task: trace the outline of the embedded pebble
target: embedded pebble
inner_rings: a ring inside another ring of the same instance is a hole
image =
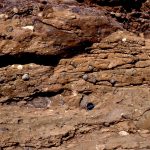
[[[93,78],[88,81],[94,84],[97,82],[96,78]]]
[[[28,65],[31,67],[32,67],[35,65],[33,64]]]
[[[116,80],[112,79],[110,79],[110,82],[113,86],[116,82]]]
[[[23,80],[25,81],[29,80],[29,74],[24,74],[22,77]]]
[[[20,11],[15,7],[14,6],[13,11],[14,13],[18,13]]]
[[[119,135],[124,136],[130,135],[129,134],[129,133],[125,131],[121,131],[120,130]]]
[[[78,92],[77,94],[77,91],[74,91],[72,92],[73,96],[77,96]]]
[[[34,30],[34,26],[26,26],[22,27],[24,29],[28,29],[33,31]]]
[[[23,66],[21,65],[19,65],[18,64],[17,69],[22,70],[23,68]]]
[[[88,66],[88,71],[92,71],[94,67],[92,66]]]
[[[84,74],[83,77],[84,80],[87,80],[88,79],[88,75],[86,74]]]
[[[8,15],[6,14],[0,14],[0,19],[7,19],[8,17]]]
[[[84,96],[80,102],[80,107],[86,109],[88,101],[88,97],[86,96]]]
[[[121,17],[121,13],[115,13],[116,18],[117,17]]]
[[[91,102],[87,103],[87,110],[91,110],[96,106],[92,103]]]
[[[43,17],[43,12],[40,12],[40,14],[39,12],[37,16],[39,17]]]
[[[92,102],[88,102],[88,98],[89,100],[88,96],[84,96],[80,102],[80,107],[88,110],[92,110],[95,106]]]
[[[124,38],[122,40],[123,42],[127,42],[125,41],[128,39]]]
[[[14,66],[16,65],[11,65],[12,68],[16,67]]]

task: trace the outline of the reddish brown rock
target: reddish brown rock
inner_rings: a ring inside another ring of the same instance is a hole
[[[121,25],[111,18],[106,16],[104,11],[99,10],[96,8],[85,7],[76,5],[72,5],[47,3],[46,5],[35,2],[34,3],[27,1],[28,2],[22,1],[15,1],[17,2],[12,2],[13,8],[8,7],[11,6],[6,3],[6,9],[5,7],[0,10],[1,12],[6,11],[3,13],[9,17],[6,20],[2,19],[0,20],[1,28],[1,33],[0,31],[1,38],[0,45],[1,49],[0,51],[1,55],[15,55],[25,53],[33,53],[43,55],[56,55],[64,53],[68,53],[68,51],[75,52],[73,51],[78,51],[79,48],[83,49],[89,46],[94,42],[98,41],[102,38],[119,29],[122,29]],[[9,11],[15,11],[12,9],[15,8],[19,11],[16,14]],[[11,32],[9,31],[10,27],[12,28]],[[39,4],[39,9],[34,6],[38,7]],[[24,5],[27,7],[22,7]],[[40,9],[41,4],[41,11]]]
[[[84,3],[79,3],[75,1],[60,0],[56,1],[44,0],[25,1],[13,0],[12,1],[4,0],[0,2],[0,23],[1,27],[0,34],[0,132],[0,149],[5,150],[69,150],[88,149],[86,150],[123,149],[146,149],[150,146],[149,141],[150,131],[149,116],[150,104],[149,100],[150,96],[150,90],[149,86],[150,80],[150,60],[149,56],[150,52],[150,41],[148,37],[145,33],[149,27],[142,27],[132,32],[131,31],[140,25],[136,15],[140,13],[139,19],[145,18],[148,22],[147,12],[143,13],[143,11],[148,9],[148,5],[146,1],[141,8],[142,12],[138,12],[132,10],[128,13],[120,10],[120,7],[100,6],[88,5]],[[125,24],[120,22],[120,17],[129,18],[128,31],[125,31]]]

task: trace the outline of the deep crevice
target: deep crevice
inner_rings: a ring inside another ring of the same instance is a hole
[[[24,65],[26,64],[33,63],[41,65],[50,66],[54,66],[58,64],[59,60],[59,58],[55,56],[51,57],[53,56],[39,55],[32,53],[20,53],[22,54],[12,55],[8,55],[0,56],[0,67],[5,67],[9,65],[16,64],[20,64]]]
[[[71,58],[77,55],[84,53],[88,53],[88,52],[90,49],[90,47],[93,43],[87,40],[80,42],[74,46],[72,46],[64,48],[61,49],[58,55],[47,55],[45,54],[41,55],[33,53],[29,53],[25,52],[19,54],[11,55],[1,55],[0,58],[0,67],[5,67],[9,65],[17,64],[21,64],[23,65],[31,63],[33,63],[46,66],[52,66],[56,67],[60,60],[60,59],[65,58]]]
[[[34,94],[31,96],[30,95],[31,100],[38,97],[52,97],[58,94],[60,94],[64,92],[64,89],[62,89],[57,92],[38,92]]]

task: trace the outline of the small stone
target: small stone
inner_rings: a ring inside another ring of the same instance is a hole
[[[85,81],[88,79],[88,75],[86,74],[85,75],[84,73],[83,78]]]
[[[7,19],[8,17],[8,15],[6,14],[0,14],[0,19]]]
[[[92,78],[88,80],[90,81],[89,82],[93,83],[94,85],[97,81],[96,78]]]
[[[15,7],[14,6],[13,11],[14,13],[18,13],[20,11]]]
[[[84,96],[80,102],[80,107],[86,109],[88,101],[88,97],[86,96]]]
[[[23,66],[21,65],[19,65],[18,64],[17,69],[22,70],[23,68]]]
[[[112,79],[111,78],[110,82],[113,86],[116,82],[116,80]]]
[[[22,77],[23,80],[25,81],[29,80],[29,74],[24,74]]]
[[[104,122],[104,126],[107,127],[111,126],[110,125],[110,123],[108,122]]]
[[[88,71],[92,71],[94,67],[89,65],[88,70]]]
[[[124,38],[123,37],[122,42],[126,42],[126,40],[128,39]]]
[[[121,13],[115,13],[116,18],[117,17],[121,17]]]
[[[38,13],[38,17],[43,17],[43,12],[39,12],[41,13]]]
[[[72,92],[73,96],[77,96],[78,92],[77,94],[77,91],[74,91]]]
[[[32,67],[35,65],[33,64],[28,65],[31,67]]]
[[[75,15],[71,15],[70,18],[71,19],[76,19],[76,16]]]
[[[129,134],[129,133],[125,131],[121,131],[120,130],[119,135],[124,136],[130,135]]]
[[[89,102],[88,104],[87,102],[87,110],[91,110],[95,107],[93,103]]]
[[[34,26],[25,26],[21,28],[31,30],[33,31],[34,30]]]

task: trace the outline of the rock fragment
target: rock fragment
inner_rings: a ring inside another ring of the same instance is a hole
[[[29,78],[29,73],[28,75],[27,73],[23,75],[22,78],[25,82],[26,81],[29,80],[30,76]]]
[[[124,136],[130,135],[129,134],[129,133],[125,131],[121,131],[120,130],[119,135]]]
[[[82,78],[86,81],[88,79],[88,75],[86,74],[84,74]]]

